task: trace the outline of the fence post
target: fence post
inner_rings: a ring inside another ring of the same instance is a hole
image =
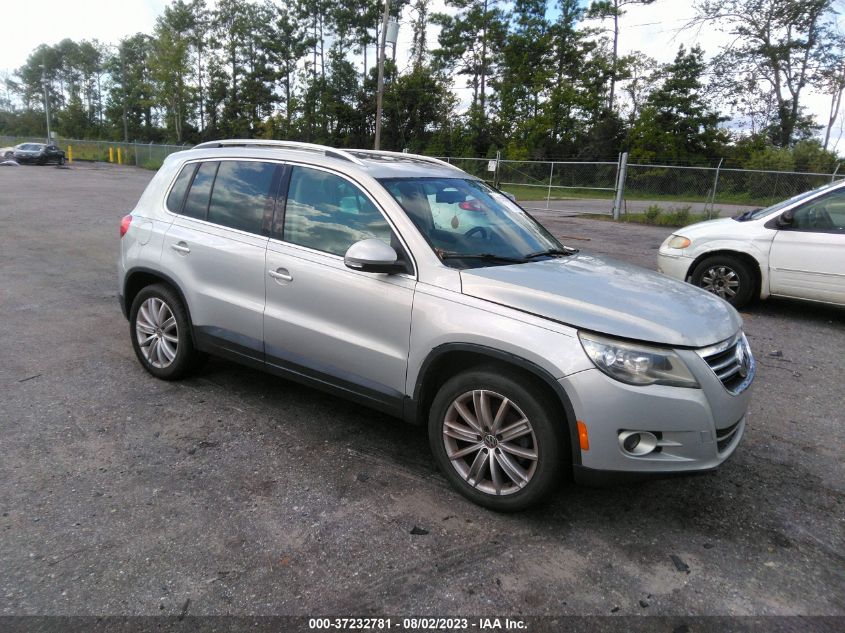
[[[552,187],[554,170],[554,160],[550,164],[550,172],[546,203],[546,210],[550,209],[550,200]]]
[[[628,152],[623,152],[620,156],[617,177],[615,199],[613,209],[613,220],[620,220],[621,209],[626,179]]]
[[[834,171],[831,176],[831,183],[833,183],[840,167],[841,163],[838,162]]]
[[[715,200],[719,178],[720,170],[721,166],[723,162],[723,156],[719,162],[717,166],[715,174],[714,183],[712,190],[710,209],[708,213],[708,219],[712,219],[712,214],[714,210]]]
[[[496,159],[494,177],[494,187],[499,188],[500,168],[500,163],[501,151],[497,149],[496,155]]]

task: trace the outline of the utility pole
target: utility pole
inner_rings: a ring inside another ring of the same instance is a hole
[[[385,0],[383,13],[379,51],[377,90],[377,105],[375,127],[375,131],[374,150],[380,149],[381,124],[382,114],[382,107],[384,84],[384,68],[386,47],[387,29],[387,25],[389,17],[389,0]]]
[[[47,132],[47,143],[48,145],[52,143],[51,125],[50,118],[48,87],[46,75],[46,70],[43,63],[41,67],[42,71],[42,82],[44,97]]]

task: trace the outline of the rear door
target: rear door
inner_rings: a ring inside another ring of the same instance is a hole
[[[794,211],[791,227],[779,229],[772,243],[769,260],[770,272],[770,286],[772,294],[845,304],[845,190],[840,189],[800,207]]]
[[[263,364],[263,330],[265,255],[277,188],[284,167],[277,163],[242,159],[199,162],[186,195],[166,236],[161,260],[164,270],[173,272],[186,295],[199,347],[255,365]]]
[[[412,265],[394,230],[368,194],[359,186],[346,177],[328,170],[296,165],[291,170],[286,206],[278,205],[273,233],[268,245],[266,270],[265,349],[268,368],[280,374],[320,382],[392,413],[398,413],[404,396],[415,279]],[[350,245],[360,240],[374,237],[391,244],[408,263],[408,274],[374,274],[351,270],[344,265],[343,256]]]

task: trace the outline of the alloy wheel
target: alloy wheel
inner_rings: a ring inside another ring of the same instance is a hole
[[[740,281],[737,272],[728,266],[720,265],[716,265],[707,269],[702,276],[701,281],[701,287],[706,290],[715,294],[723,299],[728,300],[736,296],[740,286]]]
[[[172,364],[177,355],[179,340],[179,335],[177,323],[172,311],[166,303],[157,297],[150,297],[141,305],[136,318],[136,336],[141,351],[147,361],[155,368],[162,369]]]
[[[502,395],[488,390],[479,389],[464,393],[453,400],[446,412],[442,428],[442,437],[448,459],[460,476],[471,486],[490,495],[508,495],[523,489],[531,480],[536,470],[538,461],[538,443],[531,423],[515,403]]]

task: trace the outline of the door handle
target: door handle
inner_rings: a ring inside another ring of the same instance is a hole
[[[271,269],[267,272],[271,277],[277,280],[284,281],[292,281],[292,276],[287,269],[283,268],[274,269],[276,270]]]
[[[190,249],[185,242],[180,242],[175,244],[171,244],[171,248],[177,252],[182,254],[186,254],[190,253]]]

